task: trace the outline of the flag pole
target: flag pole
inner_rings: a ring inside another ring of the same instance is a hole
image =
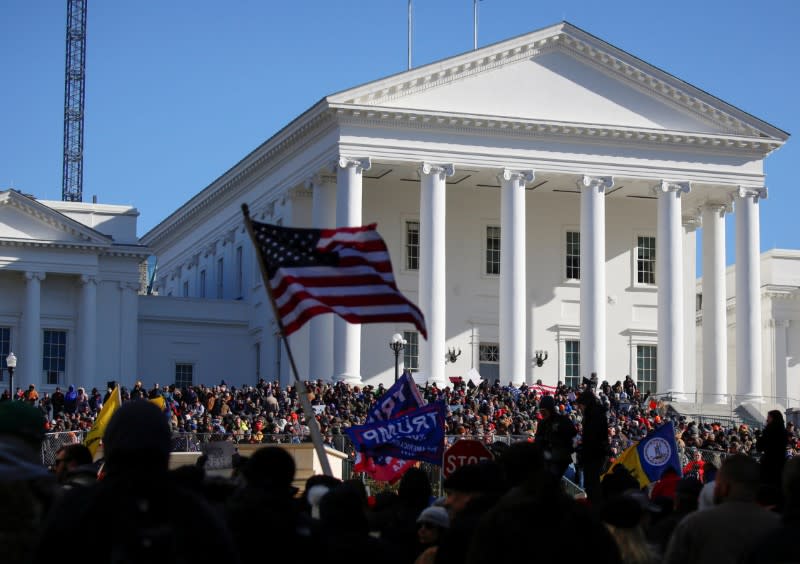
[[[282,339],[286,349],[299,397],[308,425],[314,447],[325,475],[333,477],[330,463],[324,448],[320,429],[308,398],[304,383],[300,380],[292,351],[287,338],[281,318],[274,300],[271,286],[262,255],[257,248],[257,254],[262,276],[278,327]],[[255,237],[247,204],[241,204],[247,230],[253,243],[257,247]]]

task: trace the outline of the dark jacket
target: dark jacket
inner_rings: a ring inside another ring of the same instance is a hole
[[[585,405],[584,413],[582,423],[583,430],[581,440],[580,453],[583,460],[592,459],[597,460],[608,456],[609,449],[608,422],[605,407],[595,400]]]

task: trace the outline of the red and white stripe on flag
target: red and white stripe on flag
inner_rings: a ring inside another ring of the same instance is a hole
[[[332,312],[352,323],[411,322],[426,339],[427,335],[423,315],[417,306],[410,302],[397,288],[387,247],[374,225],[328,229],[314,229],[292,228],[252,221],[254,240],[264,263],[276,308],[287,336],[300,328],[303,324],[316,315]]]

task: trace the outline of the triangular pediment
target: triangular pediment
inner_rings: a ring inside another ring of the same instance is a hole
[[[502,119],[676,132],[698,135],[723,135],[784,141],[788,136],[784,132],[565,22],[551,27],[336,94],[326,99],[334,106],[348,105],[435,114],[482,116]]]
[[[27,244],[88,247],[107,247],[111,245],[110,238],[29,197],[12,190],[0,192],[0,244]]]

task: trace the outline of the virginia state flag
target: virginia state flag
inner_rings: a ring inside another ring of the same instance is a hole
[[[95,456],[99,446],[107,425],[113,414],[122,405],[121,394],[118,384],[114,389],[109,398],[104,404],[91,429],[86,436],[84,440],[84,444],[90,451],[93,457]]]
[[[625,468],[638,480],[641,488],[660,479],[664,471],[668,468],[673,468],[679,476],[682,472],[678,455],[673,424],[670,422],[660,427],[635,444],[624,451],[607,473],[611,473],[616,465],[621,465]]]

